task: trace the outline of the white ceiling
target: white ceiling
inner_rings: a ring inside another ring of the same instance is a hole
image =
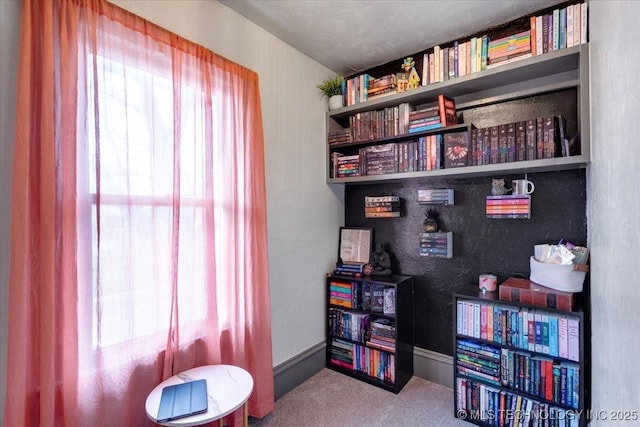
[[[234,10],[298,50],[342,76],[353,74],[421,51],[441,43],[449,42],[563,2],[556,0],[450,0],[446,1],[368,0],[218,0],[223,4]]]

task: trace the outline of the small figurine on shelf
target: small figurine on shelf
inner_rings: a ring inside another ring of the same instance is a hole
[[[396,92],[400,93],[410,89],[410,76],[411,76],[410,72],[412,68],[415,63],[412,57],[405,58],[401,67],[405,71],[396,74]]]
[[[391,267],[391,261],[389,253],[386,252],[381,244],[377,244],[374,251],[371,255],[370,268],[365,267],[365,275],[369,270],[371,275],[378,276],[388,276],[392,274]]]
[[[501,179],[492,179],[491,188],[491,195],[495,196],[504,195],[512,189],[505,188],[505,181],[502,177]]]
[[[408,78],[407,89],[415,89],[420,87],[420,78],[418,73],[415,68],[415,62],[413,57],[407,57],[404,61],[402,67],[405,71],[405,72],[409,74]]]
[[[439,223],[438,225],[439,213],[435,209],[431,208],[424,212],[426,217],[423,223],[424,232],[439,232]]]

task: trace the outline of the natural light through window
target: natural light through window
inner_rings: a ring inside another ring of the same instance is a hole
[[[206,279],[206,249],[204,220],[213,216],[214,200],[205,196],[205,154],[202,147],[204,113],[199,93],[187,84],[181,83],[180,94],[182,101],[179,153],[181,165],[178,179],[174,149],[174,83],[161,73],[154,74],[131,65],[97,56],[94,62],[98,85],[88,93],[97,93],[98,100],[90,99],[88,104],[99,111],[87,117],[99,117],[99,123],[87,123],[88,194],[91,200],[92,254],[92,342],[94,347],[105,347],[156,334],[169,329],[171,309],[172,260],[175,256],[174,227],[179,227],[177,275],[181,325],[202,320],[207,316]],[[170,70],[169,58],[161,58],[158,62],[159,69]],[[174,206],[174,196],[181,199],[179,213]],[[100,134],[96,139],[95,128]]]

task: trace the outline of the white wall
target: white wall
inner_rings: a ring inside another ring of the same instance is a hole
[[[590,25],[592,161],[588,176],[588,227],[591,250],[592,347],[592,408],[598,410],[640,410],[640,372],[637,361],[640,354],[640,214],[640,87],[640,24],[640,1],[610,1],[598,0],[589,2]],[[593,422],[593,425],[625,425],[625,423],[608,421]],[[640,425],[640,420],[627,425]]]
[[[18,0],[0,0],[0,426],[2,423],[6,390],[7,333],[8,329],[7,302],[9,259],[10,223],[13,141],[15,114],[18,45],[19,35],[20,4]]]

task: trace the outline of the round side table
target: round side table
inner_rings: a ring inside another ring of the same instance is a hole
[[[224,417],[232,413],[242,406],[244,415],[244,426],[248,427],[248,417],[247,402],[253,389],[253,380],[250,374],[242,368],[230,365],[208,365],[187,370],[169,378],[155,387],[147,397],[145,405],[146,413],[151,420],[157,422],[157,416],[163,388],[167,386],[200,379],[207,379],[207,392],[208,408],[205,413],[195,415],[162,423],[163,426],[196,426],[220,419],[220,427],[223,427],[222,421]]]

